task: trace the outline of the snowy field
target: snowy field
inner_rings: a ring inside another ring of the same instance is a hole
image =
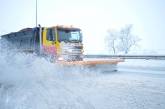
[[[2,53],[1,51],[0,60],[0,109],[165,109],[165,60],[128,60],[118,65],[118,72],[100,72],[96,70],[84,69],[65,69],[47,61],[41,57],[37,57],[34,55],[20,54]]]

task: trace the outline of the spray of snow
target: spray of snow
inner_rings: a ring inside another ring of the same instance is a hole
[[[78,82],[74,79],[78,78],[82,78],[86,76],[90,76],[91,72],[90,75],[87,70],[80,69],[78,68],[74,69],[64,68],[48,61],[44,58],[43,57],[39,57],[34,54],[19,53],[9,50],[2,50],[1,48],[0,61],[0,109],[67,109],[85,109],[92,109],[93,107],[92,105],[83,99],[79,96],[75,94],[68,88],[67,87],[67,82],[71,81],[72,79],[72,82]],[[71,87],[73,86],[68,86]]]

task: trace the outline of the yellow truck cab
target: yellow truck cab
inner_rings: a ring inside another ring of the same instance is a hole
[[[83,59],[83,50],[82,37],[81,30],[78,28],[62,26],[54,26],[56,27],[43,28],[42,37],[42,52],[45,53],[51,54],[55,56],[59,60],[75,61],[79,61]]]

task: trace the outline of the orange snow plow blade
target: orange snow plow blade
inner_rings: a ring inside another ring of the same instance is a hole
[[[69,61],[71,62],[65,61],[60,61],[57,63],[64,65],[80,65],[85,66],[86,65],[91,66],[100,65],[105,64],[103,65],[108,64],[118,64],[120,62],[124,62],[124,60],[122,59],[99,59],[95,60],[90,60],[76,61]]]

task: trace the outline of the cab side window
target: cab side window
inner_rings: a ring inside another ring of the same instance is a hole
[[[50,28],[48,28],[47,31],[47,40],[51,41],[55,41],[55,33],[54,29]]]

